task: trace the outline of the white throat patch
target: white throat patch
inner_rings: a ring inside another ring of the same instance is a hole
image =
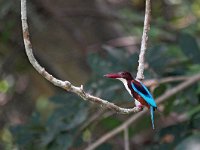
[[[126,89],[129,93],[132,97],[132,95],[131,91],[128,86],[127,80],[126,80],[123,78],[116,78],[121,81],[122,81]]]
[[[133,97],[133,96],[130,89],[129,89],[128,85],[127,80],[126,80],[123,78],[115,78],[123,82],[124,85],[126,89],[132,97]],[[141,103],[135,99],[134,98],[136,107],[141,106]]]

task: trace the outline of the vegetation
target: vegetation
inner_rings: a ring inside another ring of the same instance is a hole
[[[75,85],[84,84],[85,90],[99,97],[110,100],[120,106],[127,107],[133,107],[134,103],[121,83],[114,80],[109,80],[102,76],[107,73],[128,70],[135,76],[137,71],[140,40],[142,34],[144,5],[143,1],[136,0],[132,1],[124,0],[119,2],[115,1],[95,2],[91,0],[84,3],[71,1],[53,4],[35,0],[28,3],[31,32],[36,56],[41,64],[56,77],[72,81]],[[12,0],[0,0],[0,18],[3,22],[0,28],[0,71],[1,78],[0,85],[0,108],[1,120],[0,149],[49,150],[84,149],[108,132],[114,129],[123,123],[134,114],[128,115],[120,115],[85,101],[74,95],[53,87],[34,71],[28,62],[23,50],[20,22],[19,18],[20,12]],[[198,43],[200,31],[200,14],[199,10],[200,4],[199,0],[173,1],[158,1],[152,1],[152,14],[151,29],[149,35],[148,49],[146,55],[145,79],[156,79],[160,81],[166,78],[186,77],[186,78],[169,82],[150,84],[150,88],[155,98],[161,96],[170,89],[175,87],[196,74],[200,74],[200,48]],[[195,84],[169,98],[158,107],[160,112],[156,112],[155,119],[156,130],[152,131],[149,113],[134,122],[128,128],[130,149],[157,149],[162,150],[174,149],[179,150],[190,149],[194,146],[199,146],[200,138],[200,83]],[[98,147],[97,150],[116,149],[124,149],[124,134],[117,134]],[[71,9],[78,5],[78,9]]]

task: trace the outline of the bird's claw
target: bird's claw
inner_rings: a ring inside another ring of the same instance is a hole
[[[141,112],[143,109],[143,105],[138,105],[139,106],[137,106],[139,110],[140,108]]]

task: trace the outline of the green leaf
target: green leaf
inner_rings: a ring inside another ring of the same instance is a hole
[[[40,124],[39,123],[39,119],[40,117],[38,113],[33,113],[33,115],[31,117],[30,122],[25,125],[21,125],[15,126],[10,128],[11,131],[14,136],[17,143],[18,144],[23,147],[24,146],[31,146],[34,142],[39,141],[39,138],[38,138],[40,134],[41,133],[45,131],[45,127]]]
[[[115,118],[109,118],[111,117],[107,118],[101,121],[101,123],[105,128],[110,130],[116,127],[121,124],[121,121]]]
[[[16,143],[20,145],[18,146],[23,149],[28,149],[32,150],[39,149],[46,149],[46,148],[54,150],[57,149],[61,150],[68,149],[71,145],[74,137],[75,131],[76,131],[78,126],[87,118],[88,110],[87,103],[84,102],[75,96],[70,94],[59,94],[50,98],[51,101],[56,103],[56,108],[52,114],[48,119],[46,122],[42,122],[41,118],[39,113],[33,113],[33,114],[30,119],[30,122],[25,125],[17,126],[12,128],[12,133],[15,135],[16,139]]]
[[[155,146],[155,147],[159,146],[159,149],[165,149],[163,150],[173,149],[177,144],[178,143],[184,139],[186,135],[187,129],[187,125],[184,123],[175,125],[165,128],[164,128],[158,132],[157,133],[155,136],[155,140],[161,142],[159,145]],[[170,140],[165,140],[168,139]],[[156,148],[151,148],[154,149]]]
[[[185,139],[178,144],[175,148],[175,150],[198,150],[200,147],[200,134],[196,134],[198,135],[193,135]]]
[[[50,98],[51,101],[55,103],[56,103],[57,107],[53,113],[48,120],[46,124],[47,129],[45,133],[42,135],[41,142],[43,146],[45,146],[50,145],[52,149],[57,146],[62,142],[61,139],[59,141],[58,138],[63,132],[67,132],[70,134],[72,130],[79,126],[82,122],[86,120],[88,114],[88,110],[87,103],[86,103],[81,100],[76,96],[69,94],[58,94]],[[62,147],[60,147],[61,149],[64,148],[63,149],[69,146],[70,145],[65,145]],[[72,138],[70,135],[69,137],[65,137],[68,138]],[[64,135],[62,136],[66,136],[68,135]],[[53,142],[53,146],[51,146],[52,144]]]
[[[153,94],[154,98],[155,98],[161,95],[165,92],[167,88],[165,84],[162,84],[160,85],[155,89]]]
[[[105,143],[101,145],[97,148],[95,149],[98,150],[112,150],[113,148],[113,146],[111,144]],[[119,148],[119,147],[118,146],[118,148]]]
[[[191,110],[187,112],[188,117],[192,117],[192,119],[200,119],[200,104],[198,105],[197,105],[191,109]]]
[[[173,97],[168,98],[166,102],[165,101],[165,106],[164,113],[162,114],[167,115],[171,113],[172,110],[173,112],[174,106],[174,101],[176,98],[176,96],[171,96]]]
[[[88,62],[89,65],[93,72],[98,75],[102,76],[107,73],[110,72],[111,72],[110,68],[112,65],[112,63],[108,60],[105,59],[94,53],[90,53],[87,58]]]
[[[59,134],[56,138],[56,140],[55,140],[48,146],[48,150],[68,150],[68,148],[72,145],[73,139],[73,135],[72,135],[69,133],[63,133]]]
[[[82,123],[86,118],[88,114],[88,110],[87,103],[86,103],[76,96],[68,94],[59,94],[54,96],[49,100],[63,105],[58,105],[51,117],[49,119],[47,123],[47,125],[53,126],[55,128],[53,129],[64,130],[69,130],[76,127]]]
[[[116,62],[117,61],[122,62],[125,60],[123,59],[127,57],[127,55],[126,51],[125,51],[121,49],[115,48],[105,45],[104,44],[103,48],[106,49],[107,53],[108,51],[108,57],[107,55],[108,60],[115,61]]]
[[[200,71],[200,64],[194,64],[189,66],[188,65],[188,70],[189,70],[188,74],[192,74],[199,73]]]
[[[96,53],[89,53],[87,59],[89,65],[92,70],[96,75],[100,75],[101,77],[105,74],[112,72],[117,72],[126,70],[131,72],[132,69],[136,70],[138,63],[138,55],[135,54],[131,55],[127,53],[126,52],[124,49],[115,49],[110,52],[110,51],[104,56],[101,55]]]
[[[88,142],[91,140],[91,136],[92,134],[90,130],[88,129],[86,129],[83,133],[82,137],[83,141]]]
[[[195,111],[191,112],[189,115],[190,118],[191,116],[191,120],[190,124],[193,129],[200,129],[200,114],[199,107],[195,108]]]
[[[187,89],[182,95],[182,96],[186,98],[188,103],[189,103],[193,106],[199,105],[198,104],[199,102],[198,97],[196,93],[197,85],[193,85],[193,86]]]
[[[200,63],[200,50],[198,44],[196,40],[192,35],[185,33],[181,33],[179,37],[179,44],[182,50],[186,57],[187,57],[194,63]]]
[[[161,74],[164,72],[165,72],[167,65],[171,62],[172,58],[167,56],[166,53],[167,55],[167,47],[163,45],[158,45],[156,46],[155,46],[149,49],[147,55],[147,62],[149,63],[150,67],[151,68],[158,74],[160,75]]]
[[[5,80],[1,80],[0,83],[0,92],[5,93],[8,91],[9,87],[9,85],[7,81]]]

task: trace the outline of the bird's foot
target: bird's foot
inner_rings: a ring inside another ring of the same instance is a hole
[[[143,108],[143,105],[137,105],[139,106],[135,106],[138,107],[142,112]]]

